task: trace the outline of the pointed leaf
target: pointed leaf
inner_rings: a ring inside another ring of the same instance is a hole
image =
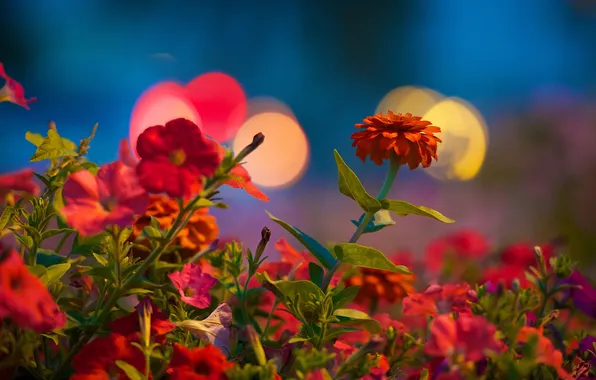
[[[273,215],[266,211],[271,220],[272,220],[278,224],[291,234],[312,253],[314,257],[327,269],[331,268],[336,264],[336,260],[330,251],[322,245],[319,242],[300,230],[273,216]]]
[[[374,334],[381,332],[382,328],[379,322],[375,320],[371,319],[369,315],[363,312],[357,310],[349,309],[338,309],[332,314],[340,320],[337,322],[343,326],[357,326],[361,327]]]
[[[291,300],[295,299],[298,294],[300,299],[305,302],[311,300],[311,295],[314,295],[316,299],[320,300],[324,298],[324,294],[320,288],[311,281],[301,280],[291,281],[285,280],[273,281],[266,272],[264,273],[260,273],[256,275],[258,280],[262,283],[265,288],[272,291],[278,295],[283,295],[286,299]]]
[[[47,268],[47,272],[45,274],[41,279],[44,284],[48,287],[59,281],[70,268],[72,264],[68,263],[59,264],[53,265]]]
[[[334,293],[332,297],[335,309],[339,309],[353,301],[357,295],[359,290],[360,290],[360,286],[352,286],[345,288],[335,294]]]
[[[36,262],[41,265],[48,267],[66,262],[67,260],[65,256],[56,253],[55,251],[43,249],[38,249],[37,254],[37,258]]]
[[[399,216],[414,215],[418,215],[428,217],[435,219],[444,223],[454,223],[455,221],[445,216],[439,212],[430,208],[423,206],[417,206],[404,201],[394,200],[388,200],[386,199],[381,201],[383,208],[393,212]]]
[[[410,274],[408,268],[402,265],[395,265],[380,251],[374,248],[352,243],[342,243],[334,246],[334,250],[338,258],[342,263],[361,267],[384,270],[394,272],[406,274]]]
[[[133,366],[121,360],[116,360],[115,363],[127,376],[130,380],[143,380],[145,377]]]
[[[42,161],[43,160],[68,156],[78,156],[78,153],[69,147],[70,144],[66,144],[63,140],[55,130],[50,129],[48,132],[48,136],[44,138],[43,142],[39,146],[37,150],[30,160],[32,162]]]
[[[44,136],[38,133],[33,133],[29,131],[25,133],[25,139],[29,142],[38,147],[41,145],[44,140]]]
[[[45,240],[52,237],[62,233],[73,232],[76,230],[69,228],[65,228],[67,229],[55,229],[45,230],[42,234],[41,236],[42,240]]]
[[[2,231],[8,226],[11,221],[15,211],[13,207],[7,206],[2,210],[2,214],[0,216],[0,231]]]
[[[338,151],[334,150],[335,159],[338,171],[338,186],[341,193],[355,200],[361,207],[364,211],[371,212],[376,212],[382,208],[381,203],[374,197],[367,193],[364,187],[358,177],[348,166],[340,155]]]

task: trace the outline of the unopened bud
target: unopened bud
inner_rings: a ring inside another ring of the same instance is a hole
[[[538,262],[539,269],[540,269],[542,273],[546,273],[546,265],[541,247],[537,246],[535,246],[534,249],[535,254],[537,262]]]
[[[263,144],[265,137],[262,133],[258,133],[253,137],[253,141],[248,145],[236,156],[235,160],[236,164],[240,163],[244,158],[250,154],[255,150],[261,145]]]
[[[48,124],[48,128],[49,130],[53,130],[55,131],[57,130],[56,125],[57,124],[53,121],[49,121]]]
[[[270,240],[271,236],[271,231],[266,227],[264,227],[261,232],[261,239],[257,247],[255,254],[255,262],[259,262],[260,259],[266,247]]]

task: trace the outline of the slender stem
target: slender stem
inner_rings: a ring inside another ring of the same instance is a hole
[[[386,198],[396,179],[400,165],[400,159],[396,156],[392,156],[389,161],[389,167],[383,185],[377,197],[377,200],[382,200]],[[349,240],[349,243],[356,243],[364,232],[368,224],[374,216],[375,212],[366,212],[362,220]],[[340,266],[339,262],[327,272],[324,278],[321,290],[326,291],[333,276]]]
[[[274,314],[276,309],[280,302],[278,298],[276,298],[274,302],[273,306],[268,316],[263,332],[263,338],[266,338],[268,330],[270,326]]]
[[[103,306],[100,311],[96,325],[84,335],[77,342],[70,350],[65,359],[54,372],[49,380],[56,380],[64,370],[70,363],[78,351],[90,340],[100,327],[104,325],[108,317],[111,310],[120,297],[121,293],[129,289],[137,280],[161,255],[169,245],[172,240],[185,225],[182,221],[187,212],[192,213],[194,206],[199,200],[212,192],[222,185],[222,179],[218,177],[208,179],[201,194],[194,198],[185,208],[180,210],[172,226],[161,243],[155,248],[131,276],[123,283],[121,287],[112,293],[107,301]],[[260,133],[253,138],[253,142],[250,144],[239,153],[229,167],[225,168],[223,175],[226,175],[263,142],[264,136]],[[184,221],[189,222],[188,218]]]
[[[60,253],[60,251],[68,238],[72,235],[72,232],[68,232],[63,234],[55,250],[57,252],[55,253]]]

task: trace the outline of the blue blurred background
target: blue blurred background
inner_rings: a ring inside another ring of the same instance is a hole
[[[434,207],[458,221],[450,226],[412,216],[398,220],[397,226],[362,241],[389,250],[405,247],[420,252],[431,238],[463,228],[475,228],[500,245],[519,239],[537,243],[563,234],[571,240],[574,254],[587,255],[594,247],[594,157],[596,119],[592,97],[596,88],[596,7],[592,1],[552,0],[502,0],[498,1],[430,0],[406,1],[375,0],[346,2],[303,0],[209,1],[105,0],[65,1],[4,0],[0,2],[0,59],[9,74],[24,85],[27,95],[39,98],[30,111],[7,103],[0,103],[2,139],[0,170],[6,172],[27,167],[34,148],[24,138],[25,131],[45,132],[49,119],[55,121],[61,134],[75,141],[87,136],[96,121],[100,126],[89,157],[101,164],[116,159],[119,140],[127,136],[132,107],[143,91],[158,82],[171,79],[186,82],[205,72],[222,71],[239,80],[248,97],[271,96],[290,106],[310,142],[310,164],[302,179],[286,189],[264,189],[272,199],[269,204],[260,203],[237,191],[225,191],[233,210],[218,211],[222,234],[241,237],[254,245],[264,224],[270,226],[264,208],[326,241],[347,239],[359,214],[349,200],[335,193],[335,166],[332,151],[336,147],[373,192],[380,186],[384,169],[357,161],[349,138],[355,124],[374,112],[381,99],[392,89],[407,85],[421,86],[468,101],[485,117],[491,143],[481,172],[471,181],[440,181],[423,173],[404,170],[392,197]],[[570,170],[576,161],[582,164],[581,169]],[[577,136],[576,140],[563,139],[565,135]]]

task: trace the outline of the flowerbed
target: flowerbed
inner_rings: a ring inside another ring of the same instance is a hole
[[[218,243],[217,222],[208,209],[227,207],[217,193],[222,185],[242,189],[264,202],[269,198],[253,184],[241,163],[267,138],[260,134],[237,155],[202,135],[193,123],[182,118],[144,130],[137,142],[138,161],[122,142],[119,160],[101,167],[85,159],[94,134],[77,144],[64,139],[52,124],[46,136],[28,133],[26,138],[37,147],[30,161],[49,161],[48,169],[43,175],[25,171],[0,177],[0,189],[4,198],[0,224],[3,236],[13,235],[16,245],[3,247],[0,259],[0,364],[1,378],[64,379],[431,379],[593,379],[596,360],[592,322],[596,315],[596,291],[555,241],[537,246],[517,243],[495,253],[480,234],[463,230],[429,243],[424,259],[416,263],[408,253],[387,256],[375,248],[357,244],[360,237],[392,226],[391,214],[406,218],[427,217],[446,224],[454,221],[430,208],[386,198],[401,168],[428,167],[437,157],[440,128],[415,116],[389,113],[367,117],[352,136],[358,157],[387,167],[386,179],[377,197],[370,195],[336,150],[339,191],[362,207],[362,216],[353,222],[356,229],[348,241],[326,247],[295,226],[269,215],[296,240],[274,239],[279,258],[274,261],[262,255],[273,236],[265,227],[258,247],[245,247],[234,241]],[[1,98],[27,107],[22,88],[0,68],[8,83]],[[39,190],[34,175],[44,186]]]

